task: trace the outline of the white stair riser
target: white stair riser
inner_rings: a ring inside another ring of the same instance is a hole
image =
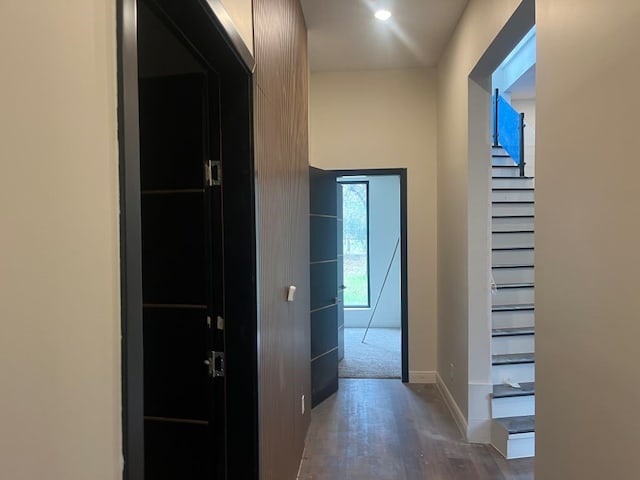
[[[518,178],[500,177],[498,178],[492,178],[492,187],[495,188],[534,188],[534,178]]]
[[[533,353],[535,350],[535,339],[534,335],[521,335],[517,336],[510,336],[492,337],[492,354],[501,354],[524,353]]]
[[[521,434],[511,435],[509,438],[507,448],[507,454],[506,458],[510,460],[513,459],[535,457],[535,436],[532,432],[531,434]]]
[[[492,274],[495,282],[499,284],[512,283],[534,283],[534,267],[519,267],[517,268],[500,268],[492,269]]]
[[[492,252],[492,264],[499,265],[529,265],[534,264],[534,250],[496,250]]]
[[[492,166],[517,166],[512,158],[508,156],[504,157],[505,156],[492,156]],[[495,152],[494,150],[494,153],[499,154],[501,154],[501,153]],[[507,154],[503,152],[502,155]]]
[[[519,167],[515,166],[512,168],[492,167],[492,177],[519,177],[520,175]]]
[[[523,396],[497,398],[492,399],[492,418],[500,418],[535,415],[535,396],[531,395]]]
[[[534,230],[534,217],[514,218],[507,217],[503,218],[497,217],[492,219],[491,228],[492,226],[492,231],[513,231],[530,230]]]
[[[533,190],[513,190],[503,191],[497,190],[499,191],[492,191],[492,201],[534,201],[535,198],[535,194]]]
[[[492,203],[492,216],[507,216],[534,215],[534,204],[528,203],[520,203],[500,204]]]
[[[492,303],[494,306],[511,305],[534,304],[534,288],[508,288],[510,289],[499,288],[496,294],[492,295]]]
[[[493,328],[510,328],[531,327],[535,325],[535,311],[508,311],[492,312],[492,324]]]
[[[535,364],[531,363],[527,364],[494,365],[492,365],[492,380],[493,384],[503,384],[507,380],[520,383],[523,382],[531,382],[535,381]]]
[[[525,233],[492,233],[492,246],[496,248],[505,247],[534,247],[534,232],[527,232]]]
[[[535,432],[509,435],[507,431],[500,425],[496,422],[492,423],[491,443],[505,458],[509,459],[533,457],[535,454]]]
[[[492,157],[493,159],[493,155],[508,155],[508,154],[504,148],[499,146],[493,146],[492,144]]]

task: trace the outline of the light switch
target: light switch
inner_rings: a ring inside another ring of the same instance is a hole
[[[287,301],[289,302],[293,302],[294,300],[296,288],[297,287],[292,285],[288,287]]]

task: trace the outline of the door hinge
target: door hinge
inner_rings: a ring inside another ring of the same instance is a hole
[[[208,160],[205,164],[205,181],[207,186],[211,187],[216,186],[220,186],[222,183],[222,167],[220,161],[216,161]]]
[[[214,378],[219,377],[225,377],[225,356],[224,352],[220,352],[210,351],[208,358],[203,363],[208,366],[208,371],[210,376]]]
[[[216,325],[218,330],[224,330],[224,318],[220,316],[217,316],[217,325]]]

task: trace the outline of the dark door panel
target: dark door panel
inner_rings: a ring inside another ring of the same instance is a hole
[[[144,377],[145,399],[145,416],[193,420],[209,420],[207,388],[210,384],[208,377],[208,370],[203,360],[207,357],[207,338],[208,332],[206,311],[197,309],[160,308],[147,308],[144,315],[145,349]]]
[[[338,318],[337,322],[338,326],[338,360],[342,361],[344,357],[344,280],[344,267],[343,244],[343,234],[344,230],[343,215],[343,204],[342,187],[338,185],[336,191],[336,197],[337,225],[336,229],[337,265],[337,283],[338,287],[337,314]]]
[[[311,363],[312,389],[312,407],[314,407],[333,394],[338,390],[338,377],[337,372],[338,356],[338,352],[336,348],[315,359]]]
[[[183,423],[158,420],[145,421],[145,480],[212,479],[212,463],[201,461],[207,457],[211,442],[208,440],[209,426],[205,423]]]
[[[207,245],[205,221],[205,202],[204,193],[179,193],[142,195],[143,281],[143,295],[146,304],[194,304],[203,305],[207,304]]]
[[[223,361],[211,352],[224,352],[223,310],[222,305],[223,289],[221,188],[205,182],[204,170],[213,153],[219,155],[218,133],[210,131],[212,125],[218,125],[217,82],[207,80],[214,72],[140,79],[140,129],[144,133],[141,145],[141,193],[144,372],[145,480],[168,479],[212,480],[224,478],[226,442],[225,378],[216,374],[223,371]]]
[[[205,120],[205,75],[184,75],[143,80],[144,86],[140,91],[140,111],[144,114],[144,118],[154,118],[153,123],[143,121],[140,125],[141,160],[141,186],[143,190],[156,190],[202,188],[204,171],[202,161],[206,147],[206,137],[203,127]],[[163,98],[159,103],[158,98]]]
[[[312,406],[316,405],[338,390],[338,311],[337,302],[339,297],[338,286],[338,232],[337,187],[335,174],[315,168],[310,168],[310,278],[311,338],[311,362]]]
[[[315,262],[333,260],[337,259],[337,221],[336,217],[320,216],[310,216],[310,223],[311,249],[310,254],[311,262]]]
[[[337,327],[337,306],[332,306],[311,313],[311,359],[315,358],[325,352],[332,350],[338,346]]]
[[[312,311],[335,304],[337,296],[337,279],[338,273],[337,260],[325,261],[327,262],[313,263],[310,266],[311,310]]]

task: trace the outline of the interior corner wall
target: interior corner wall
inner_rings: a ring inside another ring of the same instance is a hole
[[[438,247],[438,373],[468,422],[469,416],[470,383],[485,383],[483,372],[490,358],[482,359],[469,356],[469,342],[476,338],[470,336],[476,326],[470,329],[470,323],[475,317],[470,310],[469,295],[483,295],[483,289],[476,291],[470,286],[470,273],[480,270],[481,266],[468,264],[473,246],[470,241],[470,231],[469,182],[477,181],[470,168],[470,162],[479,160],[472,157],[469,151],[469,78],[474,68],[521,2],[520,0],[470,0],[468,5],[442,57],[437,69],[438,111],[437,215]],[[486,258],[480,257],[479,262],[486,262]],[[477,365],[481,372],[474,372]],[[485,161],[490,162],[489,155]]]
[[[369,184],[369,258],[370,306],[359,308],[345,308],[344,315],[345,327],[366,328],[371,321],[371,328],[400,328],[401,324],[401,246],[393,257],[394,251],[400,235],[400,176],[386,176],[371,175],[364,178]],[[379,302],[375,308],[379,296]]]
[[[253,0],[221,0],[224,7],[241,36],[245,44],[251,53],[254,53],[253,12]]]
[[[3,63],[0,78],[0,223],[1,227],[0,254],[0,380],[2,391],[0,398],[0,477],[17,480],[44,478],[54,480],[116,480],[122,477],[120,306],[119,252],[116,39],[115,1],[93,0],[74,1],[62,9],[59,2],[26,2],[19,0],[3,0],[0,5],[0,57]]]
[[[640,325],[637,300],[640,289],[640,232],[639,211],[638,112],[640,108],[640,43],[638,39],[640,3],[629,0],[610,4],[596,0],[537,0],[538,63],[537,69],[536,258],[536,477],[548,480],[574,479],[635,478],[640,470],[637,435],[640,422],[640,385],[638,375]],[[611,92],[625,92],[623,101]]]
[[[310,381],[309,202],[307,33],[302,11],[298,0],[254,0],[256,74],[255,79],[255,161],[258,195],[258,231],[260,366],[260,447],[262,480],[292,480],[296,478],[310,419]],[[289,285],[297,286],[295,302],[286,302],[286,292]],[[300,408],[303,395],[305,399],[305,412]]]
[[[408,196],[408,302],[409,372],[434,372],[436,368],[436,311],[436,108],[435,71],[431,69],[408,70],[347,71],[341,72],[316,72],[311,74],[310,108],[310,158],[312,166],[327,169],[407,168]]]

